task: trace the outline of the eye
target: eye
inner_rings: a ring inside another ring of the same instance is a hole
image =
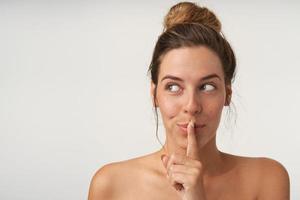
[[[205,84],[201,86],[201,89],[205,91],[211,91],[215,89],[216,87],[214,85],[210,84]]]
[[[167,86],[166,84],[166,89],[171,92],[175,93],[180,91],[180,89],[179,85],[175,84],[168,84]]]

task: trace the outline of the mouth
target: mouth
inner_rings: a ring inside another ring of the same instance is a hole
[[[177,123],[177,125],[184,133],[188,133],[187,132],[188,123]],[[195,127],[195,129],[198,130],[206,126],[203,124],[197,124],[196,122]]]

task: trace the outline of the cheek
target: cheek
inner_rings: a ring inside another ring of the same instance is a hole
[[[216,121],[214,122],[218,123],[221,117],[222,111],[224,106],[224,102],[223,98],[219,98],[217,99],[208,101],[205,105],[206,116],[208,116],[208,118],[212,121]]]
[[[159,105],[160,111],[162,115],[163,118],[167,118],[170,119],[176,116],[178,113],[180,109],[179,110],[179,106],[178,102],[173,99],[168,97],[164,97],[159,99]]]

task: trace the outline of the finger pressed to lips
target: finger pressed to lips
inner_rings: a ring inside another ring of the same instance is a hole
[[[186,155],[191,158],[194,159],[198,159],[198,150],[196,134],[195,135],[194,121],[190,121],[189,125],[188,126],[188,133],[187,150]]]
[[[182,129],[182,130],[187,131],[188,125],[189,124],[178,124],[176,125]],[[199,130],[205,127],[205,125],[195,125],[194,123],[194,128]]]
[[[161,156],[163,164],[167,171],[167,177],[171,183],[176,189],[180,190],[184,188],[183,184],[193,185],[193,184],[197,178],[194,177],[199,177],[199,174],[201,174],[202,166],[200,160],[198,157],[198,151],[197,140],[195,132],[195,122],[191,120],[186,128],[187,130],[187,144],[186,155],[174,154],[169,156],[165,155]]]

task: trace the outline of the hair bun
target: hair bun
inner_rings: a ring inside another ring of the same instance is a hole
[[[221,23],[218,19],[215,14],[205,7],[201,7],[194,3],[190,2],[181,2],[171,7],[164,19],[164,30],[166,30],[176,25],[176,24],[189,23],[195,23],[202,24],[208,26],[218,32],[221,32]]]

